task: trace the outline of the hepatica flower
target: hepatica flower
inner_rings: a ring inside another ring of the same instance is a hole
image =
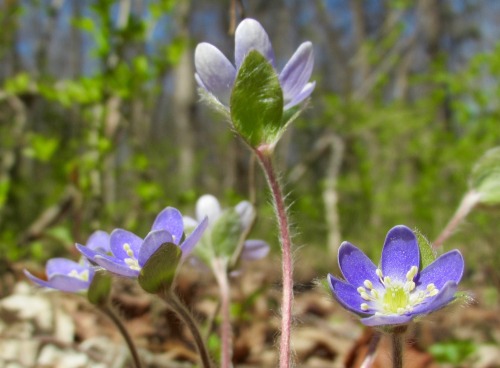
[[[311,41],[302,43],[281,71],[277,71],[273,49],[267,34],[259,22],[253,19],[245,19],[238,26],[235,33],[235,63],[230,62],[219,49],[208,43],[200,43],[195,50],[195,78],[200,88],[201,94],[215,107],[228,115],[236,132],[253,148],[263,145],[272,145],[276,143],[289,123],[297,116],[300,109],[294,109],[309,97],[314,89],[316,82],[309,82],[314,64],[313,49]]]
[[[176,209],[172,207],[166,207],[156,218],[150,231],[144,239],[126,230],[120,229],[116,229],[111,233],[109,241],[109,252],[106,252],[101,249],[96,250],[79,244],[76,245],[77,249],[86,257],[93,262],[107,270],[117,275],[134,278],[138,277],[143,267],[153,254],[164,244],[169,243],[177,245],[180,249],[182,253],[181,260],[188,256],[201,236],[207,224],[206,220],[201,222],[187,239],[183,239],[184,231],[184,227],[181,213]]]
[[[33,275],[28,271],[24,270],[25,275],[32,281],[40,286],[67,292],[80,292],[88,289],[94,277],[94,268],[85,258],[81,262],[77,262],[63,258],[51,258],[46,265],[46,272],[47,280],[41,279]],[[94,250],[99,250],[105,253],[109,248],[109,234],[103,231],[95,231],[89,238],[87,242],[87,248]]]
[[[200,242],[200,246],[196,248],[196,253],[208,264],[213,257],[230,257],[237,249],[238,243],[243,232],[247,231],[253,222],[255,214],[255,210],[251,203],[247,201],[241,201],[233,208],[223,210],[217,198],[209,194],[205,194],[198,199],[196,205],[196,219],[186,216],[184,218],[184,223],[187,228],[195,228],[204,218],[208,218],[209,224],[205,233]],[[270,249],[269,244],[262,240],[252,239],[244,240],[240,258],[248,261],[261,259],[268,254]],[[224,246],[226,242],[228,246]]]
[[[257,51],[268,60],[271,65],[276,69],[273,49],[267,33],[255,19],[245,19],[238,26],[235,33],[235,66],[230,62],[219,49],[208,43],[200,43],[195,50],[195,63],[196,71],[195,78],[199,86],[214,96],[225,108],[229,107],[231,92],[239,69],[248,53],[253,50]],[[279,81],[283,92],[284,110],[288,109],[300,103],[310,96],[315,86],[315,82],[309,82],[312,72],[314,62],[311,42],[303,42],[279,74]]]
[[[443,254],[426,267],[420,270],[420,251],[416,237],[412,230],[404,226],[396,226],[388,232],[383,248],[379,267],[375,265],[362,251],[348,242],[342,243],[339,250],[339,265],[345,281],[328,274],[328,281],[334,297],[344,308],[361,316],[361,322],[367,326],[400,325],[408,323],[414,319],[442,308],[454,300],[458,284],[462,277],[464,266],[464,259],[458,250],[453,250]]]

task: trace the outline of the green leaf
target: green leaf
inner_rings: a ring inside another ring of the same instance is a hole
[[[420,253],[420,270],[424,269],[429,265],[435,260],[437,256],[431,244],[425,236],[418,230],[414,230],[415,235],[416,235],[419,247]]]
[[[429,351],[434,358],[440,363],[450,363],[456,365],[464,362],[470,355],[476,351],[477,347],[475,343],[471,341],[467,340],[459,341],[451,341],[440,343],[435,344],[430,347]]]
[[[283,95],[278,76],[271,64],[258,51],[251,51],[244,60],[238,72],[233,89],[230,102],[231,118],[237,133],[251,146],[255,148],[263,144],[275,143],[282,132],[283,100]]]
[[[180,261],[182,253],[181,249],[175,243],[166,243],[161,245],[157,251],[152,255],[143,267],[138,278],[138,281],[141,287],[147,292],[155,294],[168,291],[171,287],[175,278],[177,267]]]
[[[97,270],[87,292],[87,297],[90,303],[94,305],[101,306],[106,304],[111,290],[112,282],[112,278],[107,271],[103,270]]]
[[[234,252],[237,248],[242,232],[242,227],[238,213],[234,209],[230,209],[223,212],[223,213],[213,225],[210,235],[211,235],[211,240],[212,248],[216,257],[231,257]]]
[[[478,160],[473,168],[470,178],[470,184],[471,188],[480,194],[480,202],[486,204],[500,204],[500,147],[496,147],[489,150]]]

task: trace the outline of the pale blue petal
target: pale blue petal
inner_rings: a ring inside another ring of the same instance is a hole
[[[220,100],[222,104],[229,105],[230,95],[236,76],[236,69],[220,50],[208,43],[199,43],[195,50],[195,66],[200,86],[200,87],[204,88]]]
[[[201,238],[204,232],[208,225],[208,218],[204,218],[196,228],[185,240],[180,246],[182,253],[181,262],[183,262],[186,258],[192,251],[198,242]]]
[[[154,222],[151,230],[154,231],[160,230],[164,230],[170,233],[173,238],[174,239],[169,241],[178,244],[183,236],[184,228],[184,224],[182,215],[178,209],[171,207],[167,207],[161,212],[157,216]]]
[[[426,302],[416,306],[412,312],[413,315],[419,315],[428,314],[432,312],[436,311],[444,307],[454,300],[458,285],[454,281],[449,281],[443,285],[436,296],[426,299]]]
[[[119,259],[113,259],[101,255],[97,255],[94,259],[97,264],[102,267],[108,271],[117,275],[127,277],[134,278],[139,275],[139,270],[135,270],[130,268],[125,262]]]
[[[366,318],[362,318],[361,321],[364,325],[368,326],[372,326],[395,325],[400,325],[408,323],[416,316],[412,315],[397,315],[375,315]]]
[[[87,241],[86,246],[92,250],[101,251],[104,253],[110,252],[110,235],[106,232],[101,230],[97,230],[91,234]]]
[[[137,259],[141,245],[142,245],[143,239],[142,239],[133,233],[126,230],[120,229],[116,229],[111,233],[110,240],[110,244],[111,250],[113,254],[116,258],[121,259],[132,258],[126,251],[124,247],[126,243],[133,252],[133,258]]]
[[[299,104],[309,97],[314,90],[316,83],[317,82],[310,82],[305,85],[302,91],[293,98],[294,99],[287,103],[285,102],[284,110],[286,110]]]
[[[250,51],[255,50],[262,54],[274,67],[274,54],[270,40],[266,32],[259,22],[253,19],[247,18],[239,24],[235,32],[235,58],[236,68],[239,69],[244,59]]]
[[[26,270],[24,270],[25,275],[33,282],[40,286],[55,289],[66,292],[77,292],[87,290],[90,284],[91,278],[89,278],[89,281],[80,280],[80,279],[63,275],[56,275],[49,280],[48,281],[37,278]]]
[[[169,243],[173,243],[173,239],[171,234],[165,230],[158,230],[151,232],[147,235],[141,248],[139,253],[138,262],[141,267],[143,267],[149,259],[158,249],[162,244]]]
[[[279,77],[281,86],[283,91],[283,96],[285,101],[291,101],[300,93],[301,93],[311,76],[313,68],[314,62],[313,48],[311,42],[305,42],[299,46],[299,47],[281,72]]]
[[[70,272],[76,270],[79,274],[89,268],[78,263],[68,259],[64,258],[52,258],[47,261],[46,266],[46,274],[49,279],[54,275],[58,274],[61,275],[68,275]]]
[[[241,255],[241,259],[248,261],[256,260],[261,259],[267,256],[270,250],[269,244],[262,240],[254,240],[250,239],[244,242],[243,249]]]

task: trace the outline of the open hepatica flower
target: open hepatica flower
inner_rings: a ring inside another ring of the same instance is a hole
[[[422,270],[419,270],[420,260],[420,251],[416,237],[412,230],[404,226],[396,226],[388,232],[383,249],[380,263],[378,267],[360,250],[348,242],[343,242],[339,249],[339,266],[346,281],[341,280],[328,274],[328,281],[334,297],[344,308],[361,316],[361,323],[370,326],[399,325],[407,324],[414,319],[442,308],[454,300],[458,284],[462,277],[464,266],[464,259],[458,250],[453,250],[443,254]]]
[[[141,270],[149,259],[162,245],[167,243],[174,244],[179,247],[182,253],[181,260],[188,256],[198,241],[207,225],[207,220],[202,221],[186,239],[183,239],[184,231],[183,219],[181,213],[176,209],[172,207],[166,207],[156,218],[150,231],[144,239],[127,230],[119,229],[115,229],[111,234],[109,240],[109,253],[101,249],[96,249],[78,244],[76,246],[79,251],[91,261],[111,272],[118,275],[134,278],[139,276]]]
[[[43,280],[33,275],[29,271],[24,270],[25,275],[32,281],[40,286],[67,292],[80,292],[88,289],[94,277],[94,268],[85,258],[78,262],[63,258],[51,258],[46,265],[46,272],[47,280]],[[89,238],[86,246],[90,249],[105,252],[109,251],[109,234],[103,231],[95,231]]]

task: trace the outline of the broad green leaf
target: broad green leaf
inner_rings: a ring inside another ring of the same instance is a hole
[[[112,284],[112,278],[107,271],[103,270],[97,270],[87,292],[87,297],[90,303],[97,306],[106,304],[109,296]]]
[[[242,227],[238,213],[233,209],[223,211],[223,213],[213,225],[210,235],[211,235],[211,242],[214,255],[218,257],[231,257],[238,245],[242,231]]]
[[[283,102],[283,95],[277,73],[265,57],[256,51],[251,51],[244,60],[238,72],[233,89],[230,102],[231,118],[237,132],[250,146],[255,148],[262,144],[270,144],[275,142],[282,130]]]
[[[420,268],[421,270],[425,268],[433,262],[436,258],[436,254],[430,243],[426,237],[418,230],[414,230],[415,235],[416,235],[420,252]]]
[[[489,150],[478,160],[473,168],[470,178],[470,184],[471,188],[480,194],[480,202],[486,204],[496,204],[500,203],[500,147],[496,147]]]
[[[161,245],[157,251],[152,255],[143,267],[138,278],[138,281],[141,287],[147,292],[155,294],[168,291],[171,287],[175,278],[177,267],[181,258],[182,252],[180,248],[175,243],[166,243]]]

